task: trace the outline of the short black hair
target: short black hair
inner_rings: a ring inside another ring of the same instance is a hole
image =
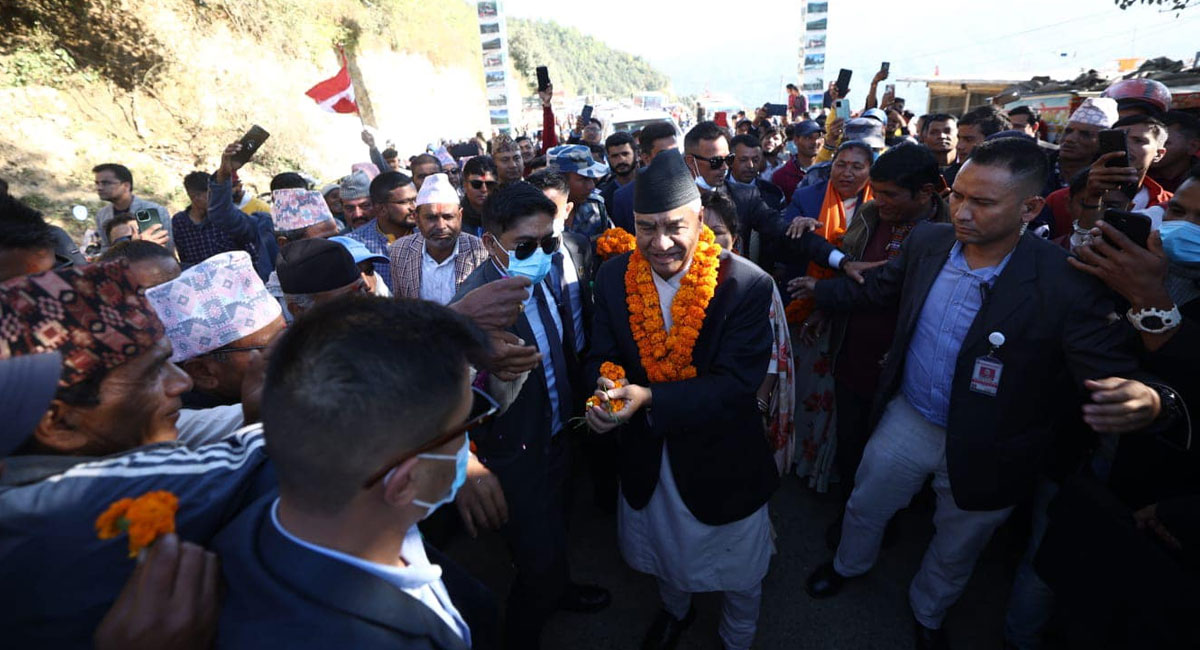
[[[209,173],[202,171],[193,171],[184,177],[183,182],[185,190],[197,192],[207,192],[211,176]]]
[[[557,215],[557,206],[539,189],[528,182],[514,181],[500,187],[488,197],[482,212],[482,223],[486,231],[498,236],[515,226],[517,221],[536,214],[543,214],[552,218]]]
[[[619,147],[625,145],[629,145],[634,152],[637,153],[638,147],[633,137],[630,133],[623,131],[618,131],[607,137],[604,143],[605,151],[615,147]]]
[[[424,164],[431,163],[435,164],[440,171],[441,163],[436,156],[428,153],[424,153],[414,157],[411,161],[410,165],[413,166],[420,164]],[[398,186],[404,186],[402,184]]]
[[[495,175],[497,171],[494,160],[491,156],[485,155],[471,157],[464,165],[462,171],[462,175],[464,178],[469,175],[473,175],[482,176],[488,173]]]
[[[523,141],[528,141],[532,142],[528,135],[521,135],[517,137],[516,137],[514,141],[518,143],[519,143]]]
[[[749,148],[762,148],[762,144],[759,138],[751,134],[742,134],[734,137],[730,142],[730,146],[731,150],[740,145]]]
[[[1003,167],[1012,174],[1017,182],[1024,185],[1029,195],[1039,195],[1045,184],[1049,169],[1046,157],[1035,140],[1025,137],[1003,137],[983,142],[975,147],[968,158],[973,164],[994,167]]]
[[[935,122],[954,122],[957,124],[958,120],[955,116],[945,113],[936,113],[923,116],[924,120],[922,127],[922,134]]]
[[[738,237],[740,225],[736,205],[729,196],[726,188],[720,187],[716,190],[708,193],[702,200],[702,205],[707,215],[710,211],[719,217],[734,238]]]
[[[131,263],[140,261],[158,259],[166,259],[175,260],[174,255],[166,248],[156,243],[146,240],[135,239],[116,243],[103,253],[97,261],[102,262],[109,262],[124,259]]]
[[[117,163],[103,163],[92,168],[92,173],[112,172],[120,182],[129,184],[131,192],[133,189],[133,179],[131,171],[125,166]]]
[[[389,460],[426,443],[458,422],[447,422],[458,406],[469,363],[480,363],[488,343],[484,334],[466,318],[434,302],[347,295],[307,311],[282,334],[268,365],[261,406],[265,443],[283,493],[300,511],[334,514],[362,490],[363,483]]]
[[[698,123],[689,130],[684,138],[684,146],[685,152],[690,153],[704,141],[715,140],[721,138],[727,138],[726,131],[719,126],[713,121],[704,121]]]
[[[1008,116],[992,105],[985,105],[972,110],[964,114],[958,121],[958,127],[970,125],[977,126],[984,137],[1012,129],[1012,124]]]
[[[941,177],[937,160],[926,147],[912,143],[905,143],[891,148],[880,155],[871,166],[870,177],[872,181],[890,182],[907,189],[914,197],[925,184],[933,184],[936,191],[941,188]]]
[[[603,128],[603,123],[599,119],[595,117],[590,117],[588,123],[589,126],[593,124],[599,127]]]
[[[57,244],[55,235],[50,225],[45,222],[40,213],[26,205],[14,197],[5,194],[0,196],[0,249],[41,250],[55,250]]]
[[[1178,110],[1170,110],[1165,113],[1159,118],[1162,123],[1168,127],[1176,127],[1188,138],[1200,138],[1200,118],[1192,114]]]
[[[117,215],[105,223],[103,228],[105,239],[111,242],[112,240],[111,234],[112,230],[119,225],[128,223],[132,223],[136,221],[135,217],[131,214],[126,213],[126,214]]]
[[[1007,114],[1010,118],[1019,115],[1023,115],[1027,116],[1029,124],[1041,122],[1041,117],[1039,112],[1031,106],[1019,106],[1009,110]]]
[[[790,123],[784,126],[784,134],[786,139],[790,141],[795,137],[795,123]]]
[[[1156,117],[1143,114],[1136,114],[1127,116],[1116,121],[1111,128],[1116,129],[1122,127],[1141,125],[1147,126],[1149,131],[1162,141],[1160,143],[1165,143],[1168,136],[1167,128],[1166,124]]]
[[[649,152],[653,150],[653,143],[657,140],[665,138],[677,136],[677,131],[673,123],[665,121],[659,121],[648,124],[640,130],[637,137],[638,149],[641,152]]]
[[[394,189],[406,186],[413,183],[412,178],[404,173],[396,171],[388,171],[378,174],[371,182],[369,188],[369,194],[373,203],[383,203],[387,201],[388,194]]]
[[[602,162],[606,160],[607,156],[607,150],[604,144],[587,144],[592,155],[593,159]]]
[[[395,148],[389,147],[381,152],[381,157],[386,160],[394,159],[398,157],[398,152]]]
[[[536,171],[527,178],[527,182],[543,192],[547,190],[557,190],[566,195],[569,189],[565,176],[553,170],[547,168]]]
[[[784,87],[788,90],[798,90],[797,86],[795,84],[789,83]]]
[[[270,189],[272,192],[283,189],[309,189],[308,183],[299,173],[293,172],[284,172],[274,176],[270,183]]]

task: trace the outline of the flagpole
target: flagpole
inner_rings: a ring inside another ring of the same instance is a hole
[[[360,121],[360,126],[364,132],[367,130],[367,126],[362,115],[357,85],[355,82],[353,74],[349,74],[348,59],[345,53],[343,45],[340,42],[337,46],[341,60],[342,65],[346,68],[350,80],[351,86],[354,90],[355,102],[355,113]]]

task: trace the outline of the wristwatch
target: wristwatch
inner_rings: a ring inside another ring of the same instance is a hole
[[[1179,326],[1183,319],[1177,305],[1173,304],[1171,310],[1163,310],[1155,308],[1144,308],[1134,313],[1132,308],[1127,312],[1126,317],[1136,330],[1152,334],[1161,334]]]

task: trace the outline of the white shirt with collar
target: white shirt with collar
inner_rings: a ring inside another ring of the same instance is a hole
[[[288,540],[315,553],[358,567],[390,583],[427,606],[470,646],[471,645],[470,630],[451,600],[441,578],[442,572],[441,567],[430,563],[425,553],[423,542],[417,527],[413,526],[409,529],[403,542],[400,555],[407,566],[403,567],[389,566],[373,562],[308,542],[292,534],[283,526],[278,517],[279,498],[271,506],[271,517],[274,527]]]
[[[568,247],[562,242],[559,250],[563,256],[563,270],[564,280],[570,305],[575,335],[575,353],[581,352],[586,345],[584,326],[582,298],[578,271]]]
[[[542,361],[541,365],[544,373],[551,410],[551,436],[560,432],[563,427],[560,418],[560,408],[556,386],[556,380],[549,341],[545,327],[540,316],[534,291],[540,291],[545,299],[553,322],[551,326],[555,327],[561,342],[563,329],[560,315],[553,296],[544,280],[532,288],[524,304],[523,313],[533,332]],[[507,271],[496,265],[502,276],[508,277]]]
[[[424,244],[422,251],[420,294],[421,299],[435,302],[441,305],[446,305],[452,300],[456,292],[455,261],[459,251],[459,246],[457,238],[454,250],[444,261],[438,262],[431,257],[427,250],[428,243]]]

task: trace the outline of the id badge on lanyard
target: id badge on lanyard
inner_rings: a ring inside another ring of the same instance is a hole
[[[978,357],[975,361],[970,383],[970,391],[993,397],[997,395],[1003,370],[1003,364],[996,356],[998,349],[1006,342],[1003,334],[999,332],[993,332],[989,335],[988,340],[992,347],[987,355]]]

